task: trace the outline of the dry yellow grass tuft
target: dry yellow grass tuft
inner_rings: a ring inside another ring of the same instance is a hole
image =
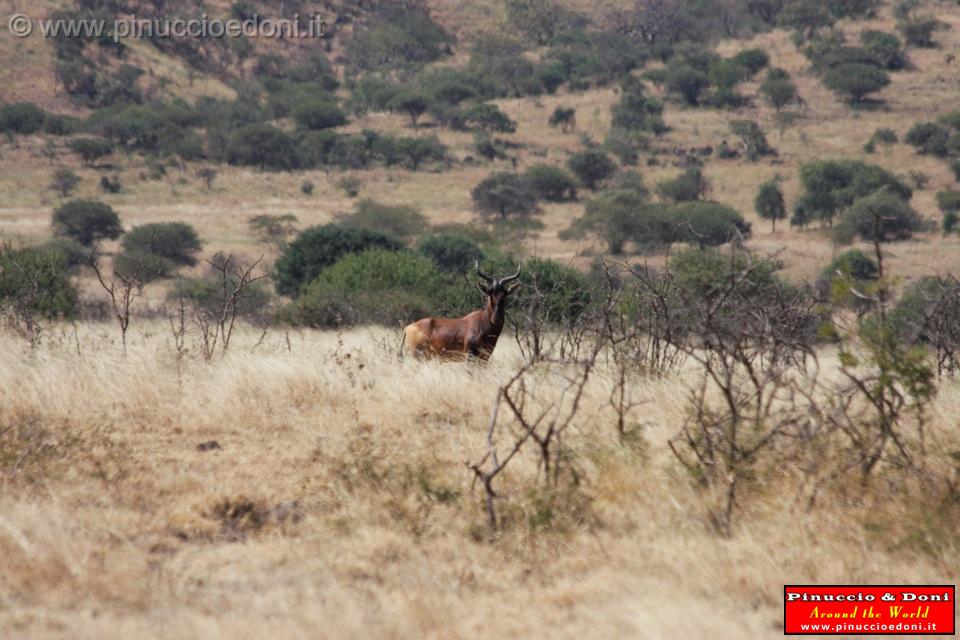
[[[463,463],[483,455],[490,400],[521,359],[514,344],[504,340],[488,367],[399,361],[396,331],[360,328],[346,333],[271,333],[258,345],[259,332],[243,328],[231,352],[208,363],[188,357],[179,369],[163,323],[140,324],[132,330],[128,357],[121,355],[113,326],[93,324],[51,328],[42,346],[33,352],[9,333],[0,336],[0,634],[19,638],[196,637],[475,637],[479,634],[560,637],[779,638],[784,582],[956,583],[960,554],[917,506],[886,498],[883,488],[844,500],[826,499],[809,512],[794,503],[790,470],[754,489],[732,539],[719,539],[705,526],[701,499],[664,446],[683,418],[683,377],[638,380],[632,389],[640,403],[628,418],[643,428],[644,446],[619,445],[608,400],[612,380],[601,369],[590,384],[570,442],[585,473],[577,493],[545,510],[532,458],[521,458],[499,485],[507,529],[494,541],[487,540],[480,495]],[[960,385],[948,383],[934,405],[932,429],[953,429],[960,405]],[[557,375],[547,371],[534,382],[549,396]]]

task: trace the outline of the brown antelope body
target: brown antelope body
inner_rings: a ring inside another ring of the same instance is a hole
[[[404,342],[412,355],[453,359],[463,359],[474,357],[485,361],[491,356],[504,324],[507,297],[521,284],[515,280],[519,277],[519,267],[515,274],[501,278],[493,278],[483,273],[477,264],[477,273],[485,282],[478,281],[477,286],[485,296],[484,307],[457,319],[427,317],[408,325],[404,330]]]

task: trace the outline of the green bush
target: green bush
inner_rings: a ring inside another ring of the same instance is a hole
[[[906,66],[906,58],[898,38],[892,34],[874,30],[868,30],[861,33],[861,41],[865,50],[875,57],[883,68],[890,70],[900,70]]]
[[[561,168],[545,164],[538,164],[529,168],[524,174],[524,178],[540,199],[550,202],[560,202],[577,200],[576,182],[568,172]]]
[[[882,242],[909,239],[913,234],[924,227],[922,217],[902,199],[892,193],[885,191],[879,191],[855,201],[841,216],[834,230],[834,240],[839,244],[850,244],[858,236],[865,241],[872,241],[876,239]]]
[[[365,199],[358,202],[354,211],[340,220],[342,224],[381,231],[405,240],[423,233],[429,226],[427,219],[416,208],[402,205],[389,205],[377,202],[370,199]]]
[[[287,247],[275,263],[275,280],[277,291],[282,294],[296,296],[306,284],[315,279],[323,269],[332,265],[345,255],[375,248],[396,251],[403,248],[403,243],[397,238],[380,231],[338,224],[328,224],[309,228],[300,233]]]
[[[746,149],[746,157],[749,161],[754,162],[765,156],[776,156],[777,152],[769,144],[763,131],[757,123],[751,120],[734,120],[730,122],[730,129],[733,134],[740,137]]]
[[[839,212],[853,204],[855,200],[886,186],[895,196],[908,201],[912,195],[911,189],[893,175],[880,167],[850,160],[823,160],[803,165],[800,171],[801,183],[804,189],[797,201],[797,210],[806,221],[819,220],[830,223]],[[791,224],[796,224],[797,215]]]
[[[218,273],[217,277],[187,278],[178,278],[167,295],[168,302],[178,302],[180,298],[198,310],[206,313],[210,317],[219,317],[225,306],[223,282]],[[237,316],[254,322],[261,322],[267,318],[270,312],[271,295],[269,290],[261,280],[246,285],[239,294],[235,307]],[[227,277],[227,286],[231,291],[240,283],[235,275]]]
[[[417,250],[431,259],[441,271],[456,273],[464,273],[476,262],[484,259],[484,253],[478,244],[468,236],[458,233],[443,232],[426,235],[418,242]]]
[[[918,153],[945,157],[951,153],[948,144],[950,137],[950,131],[947,127],[931,122],[914,124],[904,137],[905,142],[915,147]]]
[[[47,116],[43,109],[30,102],[18,102],[0,106],[0,132],[29,135],[39,132],[43,127]]]
[[[325,269],[304,288],[292,308],[292,319],[299,324],[318,327],[337,327],[360,323],[376,323],[392,325],[408,322],[435,312],[438,293],[443,287],[443,280],[437,268],[429,258],[412,253],[379,249],[369,249],[360,253],[352,253],[345,255],[330,267]]]
[[[409,90],[405,90],[395,95],[391,100],[389,105],[392,110],[400,111],[410,117],[412,126],[416,127],[420,116],[427,112],[430,105],[428,98],[421,93]]]
[[[72,269],[89,264],[91,256],[91,250],[78,242],[72,238],[65,236],[55,237],[37,246],[37,250],[52,252],[58,254],[68,268]]]
[[[54,211],[52,222],[54,229],[57,234],[72,238],[84,246],[89,246],[100,240],[107,239],[113,240],[119,237],[123,232],[119,217],[113,209],[105,203],[91,200],[72,200],[60,206]]]
[[[162,256],[141,250],[125,250],[113,257],[113,270],[116,275],[131,281],[138,281],[142,283],[148,283],[159,279],[173,276],[179,265]]]
[[[631,76],[621,82],[621,99],[612,107],[612,120],[611,124],[613,128],[631,131],[647,131],[658,135],[668,130],[662,119],[663,105],[657,100],[647,95],[642,81]]]
[[[479,103],[470,107],[463,115],[464,121],[469,125],[480,130],[485,131],[512,133],[516,131],[516,123],[504,114],[496,105],[488,103]]]
[[[759,88],[760,91],[771,105],[778,111],[797,97],[797,90],[796,86],[790,78],[786,71],[777,68],[773,68],[768,71],[766,76]]]
[[[908,45],[920,48],[935,48],[937,45],[933,38],[934,33],[947,27],[945,23],[931,16],[926,17],[910,18],[898,23],[897,28],[900,31]]]
[[[178,266],[192,266],[198,263],[194,255],[202,249],[202,244],[197,233],[193,227],[188,224],[180,222],[149,223],[135,227],[122,239],[122,245],[125,251],[131,255],[140,254],[150,254],[165,259]]]
[[[78,154],[86,165],[91,165],[98,160],[109,155],[113,152],[113,145],[110,141],[100,138],[77,138],[69,141],[69,146],[72,151]]]
[[[524,217],[533,213],[536,208],[536,195],[530,185],[519,175],[508,172],[494,172],[482,181],[472,190],[471,195],[476,208],[482,213],[498,215],[501,221],[512,215]]]
[[[12,309],[19,317],[37,315],[48,318],[73,317],[77,301],[77,292],[70,280],[69,268],[61,253],[41,248],[16,248],[0,244],[0,308]]]
[[[588,150],[572,155],[568,161],[568,167],[583,185],[589,189],[595,190],[600,183],[612,176],[616,171],[616,166],[605,153],[595,150]]]
[[[435,135],[427,137],[408,137],[396,139],[394,143],[394,152],[404,159],[405,166],[416,172],[422,164],[430,161],[441,162],[446,158],[447,152],[446,148]]]
[[[755,209],[759,217],[766,220],[770,220],[772,224],[772,231],[775,231],[776,222],[786,218],[786,209],[784,196],[776,180],[770,180],[761,184],[758,190],[754,203]]]
[[[691,167],[675,178],[664,180],[657,184],[656,191],[663,200],[677,203],[698,200],[704,196],[708,187],[707,181],[701,170],[696,167]]]
[[[621,186],[601,191],[597,197],[587,202],[584,215],[578,219],[566,230],[561,233],[561,239],[574,239],[590,234],[606,242],[608,252],[614,254],[624,254],[627,242],[634,242],[641,251],[646,251],[672,242],[673,229],[663,206],[649,203],[647,190]]]
[[[944,214],[951,213],[960,213],[960,191],[956,190],[944,190],[937,193],[936,195],[938,206]]]
[[[878,264],[874,259],[858,249],[851,249],[836,256],[821,272],[821,278],[833,278],[838,272],[845,277],[859,281],[876,280],[879,274]]]
[[[292,116],[299,126],[308,130],[318,130],[338,127],[346,124],[347,120],[346,116],[336,104],[327,100],[302,102],[293,109]]]
[[[670,215],[676,240],[703,247],[720,245],[741,238],[748,238],[751,233],[751,225],[735,210],[719,203],[694,201],[682,203],[672,208]]]
[[[80,179],[75,172],[65,166],[57,169],[52,177],[49,187],[58,193],[60,197],[65,198],[69,196],[79,183]]]
[[[680,97],[687,105],[696,106],[700,104],[701,95],[710,84],[707,74],[685,63],[680,63],[668,67],[665,82],[666,88],[672,93]]]
[[[888,74],[883,70],[877,67],[863,64],[842,64],[828,71],[823,78],[825,86],[849,103],[856,104],[863,102],[867,96],[880,90],[888,85],[890,81]]]
[[[397,3],[385,2],[374,5],[376,14],[367,24],[357,23],[347,50],[351,64],[362,69],[374,69],[432,62],[448,51],[453,39],[442,27],[432,20],[425,5],[409,2]]]
[[[298,160],[297,145],[292,136],[274,126],[263,124],[251,124],[239,128],[231,134],[226,150],[226,158],[229,163],[236,165],[257,166],[262,170],[268,168],[272,169],[289,170],[295,168]]]
[[[733,279],[749,267],[751,261],[747,253],[743,251],[731,252],[715,248],[691,248],[674,253],[667,262],[667,267],[677,287],[703,300],[710,300],[729,288]],[[758,299],[773,295],[785,290],[787,285],[776,275],[783,265],[773,261],[758,263],[753,269],[750,277],[739,284],[743,297],[747,299]]]
[[[752,48],[739,51],[730,60],[733,64],[744,67],[748,72],[749,76],[752,77],[769,64],[769,55],[764,49],[758,48]]]

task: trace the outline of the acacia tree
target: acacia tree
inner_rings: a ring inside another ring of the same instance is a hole
[[[516,174],[508,172],[495,172],[479,183],[470,194],[479,212],[498,215],[501,220],[506,220],[509,215],[525,216],[530,214],[536,209],[536,195],[524,179]]]
[[[786,208],[783,194],[776,180],[770,180],[760,185],[755,200],[755,210],[762,219],[770,220],[772,224],[772,232],[775,232],[776,222],[786,218]]]

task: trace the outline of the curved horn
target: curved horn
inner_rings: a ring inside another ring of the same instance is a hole
[[[478,276],[484,279],[488,282],[493,282],[494,278],[482,272],[479,267],[479,262],[475,260],[475,266]]]
[[[502,283],[507,283],[518,278],[520,274],[520,265],[518,262],[518,267],[516,272],[512,275],[506,276],[499,281]]]

